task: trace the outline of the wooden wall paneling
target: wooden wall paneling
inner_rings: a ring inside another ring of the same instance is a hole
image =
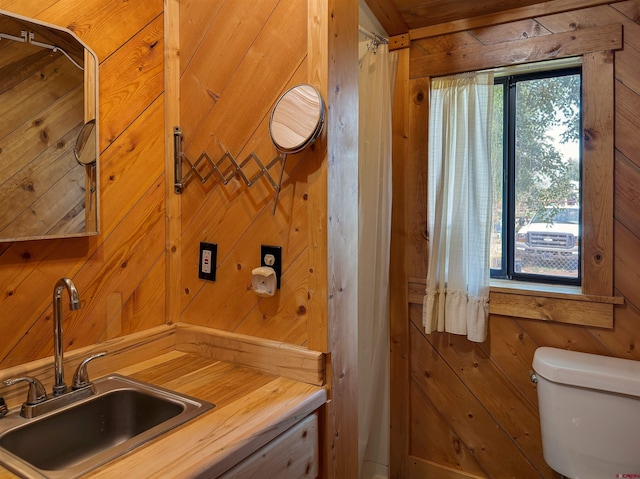
[[[563,349],[567,349],[603,355],[609,355],[608,350],[602,346],[589,331],[588,329],[559,323],[551,323],[544,321],[534,320],[516,319],[517,323],[538,346],[548,346]]]
[[[260,0],[252,3],[251,9],[243,2],[225,2],[217,13],[214,20],[200,41],[200,46],[191,57],[186,57],[183,61],[187,64],[181,78],[181,99],[183,112],[181,128],[191,136],[184,143],[188,146],[199,129],[203,126],[203,122],[228,84],[233,78],[233,73],[241,63],[246,62],[250,59],[253,45],[278,3],[273,0]],[[254,73],[260,76],[265,72],[259,70]],[[285,18],[287,14],[275,12],[275,15],[281,15]],[[200,14],[192,8],[190,14]],[[275,35],[276,31],[269,31],[268,35]],[[300,26],[294,30],[301,30]]]
[[[23,0],[19,2],[15,0],[0,0],[0,9],[2,9],[28,17],[37,18],[41,13],[52,5],[60,1],[61,0]]]
[[[542,447],[537,408],[526,399],[511,380],[494,362],[480,344],[471,342],[462,336],[450,334],[432,334],[425,337],[469,391],[474,396],[481,399],[483,407],[495,422],[509,437],[525,458],[529,460],[543,477],[553,477],[554,473],[537,453]],[[422,328],[422,314],[411,317],[417,331]]]
[[[273,194],[272,187],[261,180],[251,188],[251,199],[242,197],[249,194],[240,180],[235,180],[224,186],[220,184],[216,185],[205,198],[201,207],[190,223],[182,227],[182,260],[180,265],[181,273],[180,310],[184,311],[203,289],[210,289],[216,286],[198,278],[199,242],[204,241],[217,244],[217,277],[221,282],[226,276],[222,270],[224,263],[237,259],[230,256],[238,240],[255,219],[253,209],[258,205],[263,209]],[[200,185],[195,183],[187,188],[194,190],[199,189]],[[185,191],[184,195],[191,195]]]
[[[327,262],[327,201],[327,136],[326,127],[316,142],[307,160],[309,164],[308,187],[308,206],[309,210],[308,241],[309,276],[308,285],[308,348],[315,350],[328,352],[328,320],[326,312],[328,297],[327,287],[328,283]],[[308,0],[307,5],[308,12],[307,35],[307,60],[308,82],[317,88],[325,101],[328,96],[328,24],[328,2],[321,0]],[[328,455],[321,451],[322,458],[325,462]],[[322,424],[326,425],[324,420],[326,415],[322,414],[321,418]],[[321,443],[326,446],[330,442],[326,440]],[[326,433],[326,426],[321,430]]]
[[[615,330],[606,330],[598,328],[589,329],[592,335],[614,356],[627,359],[640,360],[640,348],[637,347],[638,341],[638,332],[640,325],[640,309],[626,300],[625,304],[616,306],[615,313]],[[617,290],[616,294],[622,295]]]
[[[608,24],[620,23],[626,26],[630,24],[620,13],[609,5],[604,5],[591,8],[566,12],[547,16],[537,17],[536,22],[554,33],[573,31],[577,29],[582,29],[599,26],[599,25]]]
[[[420,331],[420,299],[424,276],[408,274],[405,279],[414,289],[409,290],[409,300],[418,303],[409,310],[417,328],[412,329],[412,343],[409,349],[416,385],[423,387],[427,380],[419,374],[421,361],[442,362],[444,357],[451,363],[447,370],[458,380],[434,381],[438,386],[426,392],[437,413],[447,418],[461,406],[460,419],[454,422],[454,429],[464,443],[472,449],[488,477],[505,477],[510,475],[506,465],[484,462],[469,438],[487,437],[487,427],[469,426],[463,434],[457,429],[466,425],[462,419],[469,408],[460,405],[461,399],[470,394],[494,424],[511,423],[506,429],[517,438],[525,438],[528,431],[538,428],[536,413],[537,395],[528,375],[535,349],[540,346],[550,346],[599,354],[638,359],[638,325],[640,321],[639,299],[632,285],[638,283],[636,259],[640,246],[634,177],[638,175],[640,165],[635,146],[640,135],[640,120],[633,105],[639,105],[638,66],[640,34],[639,26],[640,2],[635,0],[553,15],[543,15],[532,20],[470,31],[460,28],[470,36],[461,35],[427,38],[412,42],[412,61],[447,51],[446,45],[462,44],[465,52],[480,52],[484,47],[473,47],[474,43],[490,45],[504,39],[505,44],[515,48],[519,30],[527,32],[581,34],[591,28],[602,28],[616,23],[624,28],[623,49],[615,52],[615,69],[612,54],[588,54],[586,72],[590,82],[601,82],[603,66],[607,76],[615,74],[615,91],[610,89],[608,95],[600,95],[598,108],[605,108],[606,99],[615,98],[615,112],[615,172],[613,196],[615,200],[615,231],[609,237],[614,238],[615,264],[612,292],[624,299],[624,305],[613,299],[608,302],[607,309],[612,309],[615,318],[612,329],[571,325],[506,316],[490,316],[489,340],[478,348],[466,345],[463,340],[431,344]],[[409,476],[457,477],[446,459],[429,457],[423,442],[428,440],[412,422],[412,449],[406,448],[404,457],[409,461]],[[427,155],[411,157],[411,152],[426,148],[423,137],[426,130],[409,135],[410,147],[406,157],[407,169],[423,163]],[[531,442],[518,450],[521,458],[531,464],[545,468],[541,450]],[[490,387],[479,386],[479,370],[484,368],[489,385],[501,384],[510,400],[498,399]],[[406,243],[408,265],[421,260],[419,249],[408,239]],[[614,144],[603,149],[610,152],[611,160],[602,161],[605,155],[597,155],[595,166],[613,166]],[[420,225],[408,222],[407,238],[417,238],[422,232]],[[595,120],[605,119],[604,124],[597,125],[589,131],[613,126],[612,115],[606,113]],[[410,207],[405,208],[408,216],[425,214],[426,206]],[[538,477],[550,473],[517,471],[515,477]],[[528,410],[526,424],[511,420],[511,415],[519,415]],[[469,365],[478,357],[483,358],[476,369]],[[463,466],[464,474],[473,474],[471,467]],[[453,400],[439,399],[438,395],[457,398]],[[496,409],[513,407],[513,411]],[[429,369],[431,381],[435,375]],[[492,448],[498,442],[490,441]]]
[[[307,345],[308,331],[307,303],[308,299],[308,253],[306,247],[289,266],[283,274],[282,286],[276,296],[263,298],[241,321],[235,329],[237,333],[263,338],[283,341],[292,344]]]
[[[620,25],[606,25],[586,29],[560,33],[496,44],[441,54],[436,54],[413,59],[411,67],[411,77],[416,78],[437,75],[453,74],[521,63],[539,61],[551,58],[560,58],[573,56],[585,53],[620,49],[622,45],[622,29]]]
[[[153,19],[163,14],[163,0],[135,0],[126,2],[111,0],[88,0],[81,2],[70,0],[57,0],[53,5],[39,14],[38,19],[56,25],[65,27],[72,31],[91,47],[98,57],[99,62],[103,61],[140,31]],[[18,0],[14,0],[14,3],[22,3]]]
[[[412,432],[406,477],[411,477],[411,467],[412,457],[418,457],[437,465],[441,468],[452,467],[459,473],[471,474],[481,477],[487,476],[473,454],[451,426],[447,420],[434,405],[415,381],[411,381],[411,398],[410,402],[411,428]]]
[[[101,294],[105,291],[121,291],[124,298],[128,298],[138,286],[138,275],[149,271],[164,252],[164,191],[159,186],[164,186],[163,178],[144,200],[145,208],[135,209],[96,251],[93,256],[74,276],[74,282],[79,291],[83,307],[80,311],[72,312],[64,311],[65,346],[74,345],[76,348],[96,343],[107,327],[106,304],[107,295]],[[36,357],[43,357],[51,353],[53,342],[51,336],[50,307],[38,319],[27,335],[22,338],[12,350],[12,357],[25,358],[32,354]],[[110,257],[110,262],[92,261],[101,257]],[[6,366],[17,364],[9,361]],[[129,274],[134,270],[137,274]]]
[[[521,395],[537,408],[538,401],[536,387],[531,381],[528,372],[532,367],[533,356],[538,345],[519,325],[510,318],[502,316],[491,315],[489,319],[488,341],[480,345],[492,360],[519,390]]]
[[[95,340],[107,329],[106,311],[97,319],[86,314],[101,304],[109,304],[108,311],[118,313],[117,302],[125,304],[125,318],[127,309],[141,312],[135,298],[163,295],[164,284],[160,284],[155,272],[164,254],[164,227],[156,220],[163,217],[164,194],[152,194],[164,180],[163,166],[159,161],[156,175],[154,160],[163,157],[162,142],[156,158],[152,157],[156,142],[154,130],[147,128],[146,133],[124,149],[124,138],[132,138],[117,132],[113,137],[122,137],[122,143],[115,143],[102,152],[101,167],[112,168],[118,173],[126,171],[134,178],[136,172],[146,168],[147,174],[135,190],[127,191],[133,182],[106,174],[101,177],[102,234],[96,237],[14,243],[2,247],[0,258],[0,281],[3,291],[0,307],[3,336],[0,346],[1,365],[5,366],[31,361],[51,354],[50,322],[43,320],[50,315],[52,290],[56,280],[63,276],[72,277],[78,287],[84,308],[69,320],[65,311],[65,341],[67,351]],[[136,46],[126,47],[127,42],[162,12],[162,1],[120,3],[114,0],[78,4],[69,0],[59,0],[41,5],[46,9],[38,19],[73,28],[99,55],[102,60],[118,49],[133,51]],[[100,81],[103,86],[113,81],[112,76],[119,76],[121,88],[122,77],[129,78],[140,97],[144,96],[148,87],[128,73],[138,65],[129,64],[119,69],[100,67]],[[128,259],[126,254],[147,241],[145,253],[157,249],[157,254]],[[9,10],[24,14],[31,2],[10,1],[2,5]],[[146,310],[159,311],[152,301],[144,301]],[[124,289],[120,288],[122,270],[127,272]],[[149,105],[137,104],[139,114],[146,111]],[[103,98],[117,93],[102,88]],[[152,99],[161,98],[162,80],[159,88]],[[122,247],[122,243],[131,240],[132,250]],[[124,327],[149,327],[147,322]],[[93,276],[96,271],[106,272],[100,277]],[[119,22],[121,17],[126,17],[128,22]]]
[[[161,96],[145,109],[135,121],[124,131],[117,138],[100,156],[102,175],[101,193],[102,227],[102,234],[107,237],[122,219],[121,212],[133,209],[145,192],[154,186],[158,178],[164,171],[164,166],[161,161],[164,155],[164,148],[162,136],[163,128],[163,106],[164,100]],[[126,190],[128,194],[121,194]]]
[[[18,364],[39,358],[34,354],[25,353],[17,358],[13,352],[14,347],[32,328],[37,319],[51,307],[51,293],[58,278],[65,275],[73,276],[80,266],[78,260],[73,261],[73,255],[64,250],[64,245],[74,248],[78,255],[86,254],[90,240],[82,239],[67,240],[38,241],[14,243],[4,251],[0,259],[0,270],[2,274],[3,297],[0,306],[0,321],[4,335],[0,344],[0,365],[4,366]],[[46,327],[47,331],[52,334],[50,327]],[[54,344],[51,340],[51,352]]]
[[[409,108],[410,92],[409,69],[409,49],[398,50],[398,60],[393,107],[392,128],[392,189],[393,193],[390,256],[390,388],[391,399],[390,418],[390,449],[389,470],[391,478],[406,477],[407,464],[405,451],[409,450],[410,413],[409,383],[404,379],[409,377],[409,356],[408,303],[406,283],[406,268],[405,245],[410,229],[406,223],[408,219],[407,212],[408,199],[405,195],[405,185],[408,181],[405,169],[407,162],[403,161],[407,154],[409,143],[407,139],[410,126]]]
[[[640,236],[640,226],[636,221],[637,213],[640,208],[640,168],[626,157],[619,151],[616,151],[615,174],[615,218],[627,227],[636,236]],[[638,95],[634,95],[634,99],[639,99]]]
[[[617,289],[623,294],[627,301],[633,303],[636,307],[640,306],[640,292],[637,286],[640,280],[640,257],[637,253],[640,249],[640,237],[634,235],[627,227],[616,220],[614,224],[615,246],[615,284]]]
[[[544,28],[542,24],[531,18],[502,25],[500,29],[492,28],[491,27],[474,29],[470,34],[477,39],[484,45],[504,43],[506,41],[518,40],[522,39],[547,35],[551,33],[548,29]]]
[[[228,331],[234,331],[246,315],[263,300],[251,290],[251,270],[260,265],[260,244],[272,244],[282,246],[282,282],[288,281],[288,271],[290,267],[307,246],[306,222],[307,218],[307,207],[304,188],[295,188],[292,183],[282,189],[279,200],[285,209],[291,212],[291,216],[273,215],[270,207],[256,213],[257,217],[236,240],[237,242],[217,270],[217,282],[205,284],[197,293],[183,313],[183,317],[196,324],[207,325]],[[281,300],[280,292],[278,292],[275,300]]]
[[[241,161],[245,158],[239,154],[263,120],[270,112],[283,88],[301,65],[306,54],[306,8],[303,2],[280,2],[253,43],[249,53],[232,73],[214,106],[197,132],[185,132],[187,139],[186,154],[193,162],[204,150],[217,162],[227,150]],[[217,184],[211,182],[201,188],[184,189],[182,214],[183,224],[187,226],[207,195]],[[288,31],[287,36],[279,35],[283,31]]]
[[[640,108],[640,89],[635,91],[618,81],[615,86],[616,90],[615,118],[616,138],[616,162],[620,163],[619,158],[621,154],[637,168],[640,168],[640,154],[637,150],[637,142],[640,141],[640,118],[637,113],[639,110],[634,108]],[[623,189],[616,183],[616,215],[621,205],[617,204],[626,199],[623,197],[619,199],[617,194],[628,191],[629,190]],[[616,181],[620,175],[616,169]],[[630,173],[629,168],[624,169]]]
[[[328,175],[327,233],[328,243],[327,260],[328,266],[328,342],[331,355],[332,380],[331,395],[332,402],[328,419],[333,436],[330,444],[332,456],[328,477],[358,477],[358,389],[357,385],[358,367],[358,138],[358,2],[354,0],[329,0],[328,8],[331,13],[328,23],[328,86],[326,102],[330,106],[327,117]]]
[[[437,54],[465,48],[477,47],[480,43],[478,39],[470,32],[460,32],[449,35],[444,35],[422,40],[411,41],[410,55],[412,59],[423,56]]]
[[[640,91],[640,25],[635,21],[633,16],[626,16],[620,13],[619,9],[628,3],[632,5],[637,2],[623,2],[600,7],[544,17],[538,19],[539,23],[555,32],[564,31],[571,31],[577,28],[583,28],[605,24],[619,23],[623,25],[624,33],[624,45],[622,49],[616,51],[615,75],[618,80],[636,91]]]
[[[426,395],[446,418],[453,429],[470,450],[489,477],[537,477],[542,474],[529,461],[507,432],[501,428],[496,420],[487,410],[485,405],[468,388],[460,377],[424,337],[416,327],[411,326],[411,348],[412,354],[411,377]],[[418,309],[414,307],[409,312],[421,314]]]
[[[189,205],[194,204],[193,198],[199,198],[200,202],[195,211],[187,214],[191,219],[185,223],[182,240],[181,278],[182,276],[181,309],[185,308],[189,303],[208,283],[199,280],[196,273],[199,259],[199,241],[206,241],[218,244],[218,263],[220,267],[239,239],[256,219],[258,212],[264,209],[272,211],[275,191],[266,178],[262,178],[248,189],[240,178],[235,178],[225,186],[214,176],[210,181],[212,185],[203,185],[194,179],[182,195],[190,199]],[[268,127],[269,115],[265,115],[254,133],[247,139],[247,143],[237,157],[244,158],[253,152],[265,163],[276,157],[278,153],[269,139]],[[284,185],[304,181],[304,174],[312,167],[306,163],[311,153],[306,151],[288,157]],[[286,88],[305,81],[306,69],[301,65],[286,85]],[[281,170],[281,161],[271,168],[270,175],[277,180]],[[298,162],[303,162],[303,166],[295,172]],[[255,255],[252,251],[250,261],[255,262]],[[245,173],[251,176],[255,171]]]
[[[421,78],[410,81],[409,116],[409,134],[411,140],[409,146],[409,162],[405,169],[406,181],[405,185],[407,202],[407,242],[405,256],[405,266],[408,277],[425,278],[427,273],[428,256],[427,225],[427,150],[430,85],[430,78]]]
[[[127,43],[126,47],[121,48],[101,64],[100,94],[100,129],[101,135],[100,150],[104,149],[109,143],[114,141],[118,133],[125,129],[140,113],[144,108],[158,97],[164,90],[163,27],[163,18],[160,14],[148,25]]]
[[[165,177],[166,215],[166,226],[167,230],[166,245],[167,254],[166,267],[165,299],[166,303],[165,313],[167,322],[174,323],[180,319],[181,278],[182,246],[181,196],[175,193],[175,172],[174,127],[178,125],[180,120],[180,55],[181,51],[180,38],[181,33],[180,24],[180,0],[166,0],[164,12],[164,27],[165,31],[164,54],[165,67],[164,72],[165,96],[164,142],[165,148],[164,157]],[[201,5],[203,2],[194,2]]]
[[[626,15],[629,18],[635,21],[640,20],[640,4],[635,0],[627,0],[610,5],[615,9]]]
[[[167,316],[165,312],[167,308],[165,291],[166,261],[165,255],[161,255],[130,296],[125,303],[122,299],[122,292],[113,293],[117,300],[109,301],[112,296],[108,297],[106,308],[107,313],[106,318],[108,323],[106,331],[102,333],[98,341],[100,342],[141,331],[165,324]]]
[[[175,10],[171,17],[178,22],[174,31],[178,34],[179,44],[179,76],[183,75],[190,62],[205,36],[209,31],[218,14],[219,10],[224,4],[225,0],[212,0],[205,2],[183,2],[175,1]]]
[[[583,138],[582,159],[582,181],[584,194],[582,194],[582,215],[584,224],[598,224],[597,232],[585,227],[582,233],[582,291],[586,294],[609,296],[613,295],[613,197],[614,137],[613,133],[614,111],[613,52],[597,52],[583,55],[582,89],[589,100],[582,105],[582,134]]]
[[[410,30],[410,36],[411,40],[415,40],[479,28],[494,26],[500,26],[508,23],[530,18],[541,17],[557,13],[570,11],[611,3],[616,3],[609,0],[552,0],[547,2],[516,8],[498,13],[476,16],[476,17]]]

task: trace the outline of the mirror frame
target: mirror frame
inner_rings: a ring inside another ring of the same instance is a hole
[[[100,235],[99,189],[97,185],[99,185],[99,128],[98,120],[99,112],[99,63],[97,55],[87,44],[72,31],[66,28],[5,10],[0,9],[0,14],[18,20],[56,31],[68,35],[82,46],[84,50],[84,93],[83,106],[85,122],[81,129],[80,136],[88,123],[94,123],[94,133],[95,163],[85,165],[85,224],[84,231],[69,233],[0,238],[0,243],[49,239],[82,237]],[[75,145],[72,153],[75,161]],[[75,139],[74,144],[79,140]]]
[[[287,154],[297,153],[314,143],[322,131],[324,126],[325,116],[325,105],[321,94],[315,87],[309,84],[303,83],[294,86],[285,91],[277,100],[271,112],[269,123],[269,129],[271,140],[273,144],[279,152]],[[279,140],[274,137],[274,130],[281,130],[285,129],[291,131],[293,136],[294,134],[303,139],[297,144],[289,146],[284,146],[281,139]],[[295,97],[296,91],[302,89],[315,94],[314,103],[302,101],[302,108],[300,104],[301,96]],[[312,127],[307,130],[299,131],[293,131],[296,126],[301,126],[299,114],[307,114],[306,123],[314,122]],[[282,112],[282,108],[289,109],[280,115],[288,116],[291,122],[277,122],[284,127],[273,127],[277,121],[276,117],[279,107]],[[296,102],[291,109],[286,102]],[[315,108],[315,99],[319,108]],[[313,105],[313,109],[308,107]],[[308,114],[313,112],[313,116]]]

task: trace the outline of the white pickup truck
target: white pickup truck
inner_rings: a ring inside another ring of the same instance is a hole
[[[579,226],[580,210],[578,206],[565,206],[557,208],[548,208],[535,214],[531,221],[520,229],[516,236],[516,260],[520,259],[522,267],[535,266],[566,269],[577,269],[579,257]]]

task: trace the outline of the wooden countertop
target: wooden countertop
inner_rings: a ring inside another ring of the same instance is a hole
[[[91,478],[135,477],[140,478],[178,478],[195,477],[207,471],[207,477],[214,477],[230,468],[321,406],[326,402],[326,391],[321,387],[270,374],[232,363],[203,357],[199,355],[174,350],[111,372],[115,372],[212,402],[217,405],[214,409],[86,475]],[[0,479],[15,479],[15,475],[0,466]]]

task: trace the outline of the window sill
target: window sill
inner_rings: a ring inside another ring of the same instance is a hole
[[[508,281],[504,280],[492,280],[490,291],[490,314],[557,322],[612,329],[613,327],[614,305],[623,303],[623,297],[608,297],[582,294],[580,287]]]
[[[620,297],[611,297],[582,294],[580,287],[555,285],[499,280],[491,280],[490,295],[490,314],[505,316],[611,329],[613,328],[613,312],[615,304],[623,304],[624,298]],[[409,303],[422,305],[426,283],[424,278],[409,278],[408,287],[408,293]]]

